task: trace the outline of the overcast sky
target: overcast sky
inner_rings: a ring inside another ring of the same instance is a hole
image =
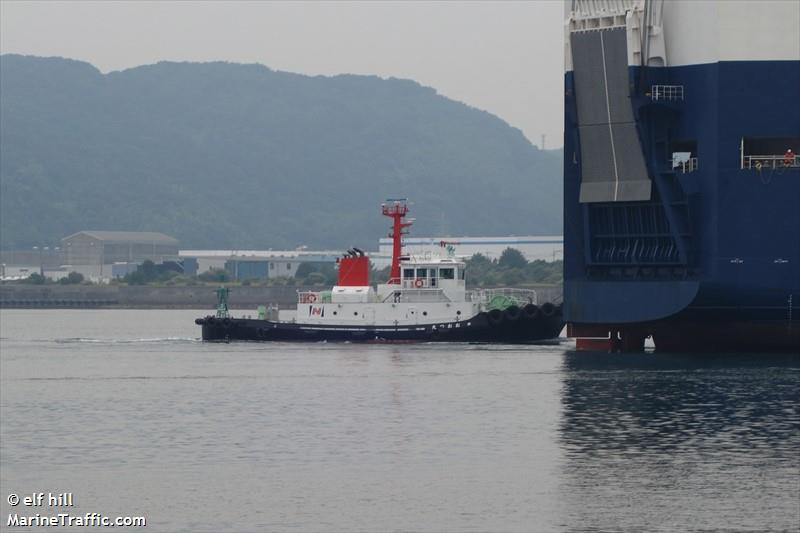
[[[521,2],[332,2],[96,1],[0,1],[0,52],[62,57],[86,60],[105,72],[166,60],[257,62],[274,69],[316,75],[348,73],[409,78],[436,89],[441,94],[497,115],[519,129],[537,146],[545,133],[547,149],[562,146],[563,6],[559,0],[540,0]]]

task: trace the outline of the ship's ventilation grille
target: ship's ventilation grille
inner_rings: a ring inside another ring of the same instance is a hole
[[[612,28],[589,32],[571,33],[571,43],[581,158],[581,176],[580,203],[598,202],[641,201],[650,200],[651,185],[636,127],[630,97],[630,84],[627,62],[627,41],[625,28]]]
[[[680,257],[680,252],[670,230],[669,222],[659,204],[650,202],[638,204],[592,204],[589,210],[590,224],[592,231],[590,265],[642,265],[676,266],[684,264]]]

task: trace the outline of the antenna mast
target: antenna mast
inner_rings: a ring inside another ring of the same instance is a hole
[[[387,199],[386,203],[382,204],[382,214],[393,219],[392,233],[390,235],[393,240],[392,260],[391,264],[389,284],[400,284],[400,257],[402,253],[402,236],[407,233],[406,229],[412,225],[412,222],[403,222],[404,217],[406,216],[409,210],[407,203],[407,199]]]

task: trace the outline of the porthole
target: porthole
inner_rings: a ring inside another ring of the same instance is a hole
[[[337,311],[333,311],[333,315],[337,315]]]
[[[461,315],[461,311],[459,309],[456,313],[457,315]]]
[[[423,316],[427,316],[428,312],[427,314],[427,311],[423,311]]]
[[[353,316],[358,316],[358,312],[357,311],[353,313],[355,315]]]

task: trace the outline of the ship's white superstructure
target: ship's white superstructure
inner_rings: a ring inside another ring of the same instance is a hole
[[[572,72],[572,59],[569,47],[569,32],[577,30],[585,30],[624,26],[628,29],[628,66],[642,66],[641,53],[645,50],[648,61],[645,66],[687,66],[729,61],[800,61],[800,2],[793,0],[761,0],[757,1],[733,0],[565,0],[565,71]]]

